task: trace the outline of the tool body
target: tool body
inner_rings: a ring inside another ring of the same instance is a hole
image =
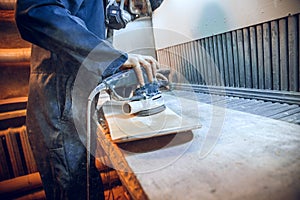
[[[161,93],[159,90],[159,85],[156,79],[153,83],[148,82],[148,79],[145,72],[143,70],[143,77],[146,83],[144,86],[140,86],[135,73],[133,69],[130,70],[122,71],[102,81],[105,86],[104,90],[108,93],[112,101],[122,104],[122,109],[124,114],[142,116],[147,116],[151,115],[156,114],[165,110],[165,106],[163,98]],[[101,105],[98,104],[98,107],[101,107]]]

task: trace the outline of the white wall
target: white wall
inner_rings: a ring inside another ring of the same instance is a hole
[[[114,47],[125,52],[130,53],[135,53],[147,55],[152,55],[150,56],[156,57],[155,50],[155,46],[152,27],[152,21],[150,17],[145,17],[136,20],[132,22],[128,23],[125,29],[116,30],[114,31],[113,42]]]
[[[159,49],[189,41],[245,27],[280,18],[292,14],[300,13],[300,0],[165,0],[162,4],[154,13],[153,20],[155,43],[157,49]]]

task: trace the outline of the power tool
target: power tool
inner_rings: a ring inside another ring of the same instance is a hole
[[[131,70],[122,71],[111,76],[102,81],[102,84],[104,84],[107,92],[110,96],[112,100],[122,104],[122,109],[125,114],[135,115],[142,116],[147,116],[151,115],[156,114],[165,110],[165,106],[163,98],[161,93],[159,90],[159,84],[157,80],[153,81],[152,83],[148,82],[148,79],[143,69],[143,77],[146,84],[140,87],[134,70],[130,69]],[[99,102],[98,105],[99,108]]]

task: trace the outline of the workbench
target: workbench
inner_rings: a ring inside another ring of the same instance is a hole
[[[102,128],[98,128],[98,143],[109,158],[112,166],[117,170],[121,181],[131,195],[133,199],[149,199],[153,200],[180,199],[253,199],[259,200],[264,199],[276,200],[287,199],[300,199],[300,125],[293,124],[243,112],[228,109],[224,106],[215,106],[191,100],[193,95],[183,97],[171,91],[163,96],[168,107],[174,110],[183,112],[191,117],[198,117],[202,127],[196,130],[118,144],[113,143],[108,132],[103,132]],[[178,98],[182,103],[178,104]]]

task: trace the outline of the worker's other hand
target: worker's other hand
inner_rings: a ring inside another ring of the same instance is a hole
[[[156,59],[155,60],[152,56],[148,56],[136,54],[128,54],[128,58],[121,68],[122,69],[126,69],[133,68],[137,76],[139,82],[142,87],[145,83],[143,78],[142,67],[144,68],[147,74],[148,79],[150,83],[154,81],[157,71],[158,68],[159,70],[159,64]]]

